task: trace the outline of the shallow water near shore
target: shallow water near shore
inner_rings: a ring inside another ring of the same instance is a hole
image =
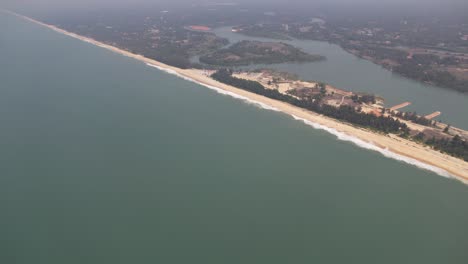
[[[0,121],[2,125],[0,141],[0,207],[2,214],[0,225],[0,262],[5,263],[311,263],[467,263],[468,231],[465,226],[468,221],[468,188],[463,184],[356,147],[323,131],[314,129],[283,114],[261,109],[152,68],[147,65],[7,15],[0,14],[0,56],[5,63],[0,64]]]

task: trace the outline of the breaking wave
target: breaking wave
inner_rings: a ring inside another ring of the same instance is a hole
[[[337,130],[296,116],[292,114],[288,114],[296,120],[301,121],[307,125],[319,130],[323,130],[337,137],[339,140],[353,143],[359,147],[377,152],[388,158],[394,159],[417,167],[425,170],[430,171],[447,178],[456,178],[445,170],[429,164],[427,164],[418,160],[395,153],[385,148],[381,148],[373,144],[360,139],[338,131]],[[234,93],[229,91],[226,91],[220,88],[202,83],[193,79],[182,75],[173,70],[148,63],[146,63],[148,66],[153,67],[165,72],[179,77],[191,82],[204,86],[221,94],[230,96],[260,107],[264,109],[281,112],[279,109],[268,105]]]
[[[385,157],[397,160],[435,173],[441,176],[449,178],[454,178],[450,173],[445,170],[429,164],[427,164],[418,160],[411,158],[395,153],[391,151],[386,148],[382,148],[377,146],[373,144],[360,139],[338,131],[335,129],[324,126],[296,116],[295,115],[291,115],[295,120],[299,120],[312,127],[316,129],[323,130],[327,132],[336,136],[339,140],[351,142],[356,145],[362,148],[374,151],[381,153]]]
[[[252,104],[261,107],[261,108],[273,111],[277,111],[279,112],[280,110],[274,107],[272,107],[268,105],[237,94],[229,91],[223,90],[223,89],[200,82],[188,77],[182,75],[171,69],[166,68],[155,65],[154,64],[146,63],[148,66],[153,67],[170,74],[174,75],[191,82],[204,86],[221,94],[230,96],[244,101],[250,104]]]

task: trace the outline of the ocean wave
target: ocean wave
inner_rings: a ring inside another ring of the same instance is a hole
[[[388,158],[394,159],[417,167],[425,170],[430,171],[447,178],[456,178],[445,170],[429,164],[427,164],[418,160],[395,153],[385,148],[381,148],[373,144],[349,135],[332,128],[298,117],[292,114],[289,115],[296,120],[301,121],[307,125],[319,130],[323,130],[335,136],[340,140],[350,142],[361,148],[378,152],[379,153]],[[280,110],[263,103],[251,99],[217,87],[205,84],[188,77],[182,75],[171,69],[165,68],[154,64],[146,63],[148,66],[153,67],[165,72],[179,77],[191,82],[204,86],[221,94],[227,95],[254,105],[259,106],[264,109],[280,112]]]
[[[395,153],[386,148],[382,148],[377,146],[373,144],[360,139],[338,131],[335,129],[324,126],[296,116],[295,115],[291,115],[295,120],[299,120],[312,127],[316,129],[323,130],[327,132],[336,136],[339,140],[351,142],[359,147],[370,150],[378,152],[384,156],[388,158],[394,159],[417,167],[423,169],[433,172],[441,176],[449,178],[455,178],[450,173],[443,169],[425,163],[418,160]]]
[[[272,107],[268,105],[237,94],[229,91],[224,90],[220,88],[214,86],[208,85],[193,79],[182,75],[171,69],[166,68],[156,65],[148,63],[146,63],[148,66],[153,67],[165,72],[179,77],[185,80],[204,86],[221,94],[230,96],[244,101],[250,104],[261,107],[261,108],[273,111],[275,111],[279,112],[280,110],[274,107]]]

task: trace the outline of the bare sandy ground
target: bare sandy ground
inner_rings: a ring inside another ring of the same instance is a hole
[[[210,78],[206,71],[193,69],[182,69],[170,66],[148,58],[90,39],[35,20],[18,14],[12,13],[17,16],[40,25],[47,27],[53,30],[112,51],[164,69],[193,80],[201,84],[206,85],[213,86],[271,107],[302,120],[312,122],[337,131],[344,135],[351,136],[360,140],[374,145],[377,151],[384,153],[395,153],[414,161],[430,165],[443,171],[448,172],[446,176],[450,176],[463,182],[468,185],[468,163],[460,159],[441,153],[423,145],[391,135],[383,135],[320,115],[319,114],[259,95],[218,82]]]

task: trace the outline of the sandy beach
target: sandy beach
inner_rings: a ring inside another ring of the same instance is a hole
[[[7,12],[32,22],[49,28],[55,31],[106,49],[125,56],[133,58],[145,63],[150,64],[169,72],[191,80],[203,85],[214,87],[239,96],[257,102],[275,109],[289,115],[310,125],[332,132],[339,137],[349,136],[356,139],[344,139],[353,142],[359,145],[364,146],[360,143],[368,143],[363,147],[379,152],[388,157],[404,161],[408,163],[434,171],[439,174],[459,180],[468,185],[468,162],[442,153],[420,144],[392,135],[386,135],[380,134],[323,116],[313,112],[300,108],[256,94],[221,83],[210,78],[203,70],[191,69],[181,69],[161,63],[138,54],[134,54],[129,52],[101,42],[69,32],[51,25],[46,24],[21,15],[6,11]]]

